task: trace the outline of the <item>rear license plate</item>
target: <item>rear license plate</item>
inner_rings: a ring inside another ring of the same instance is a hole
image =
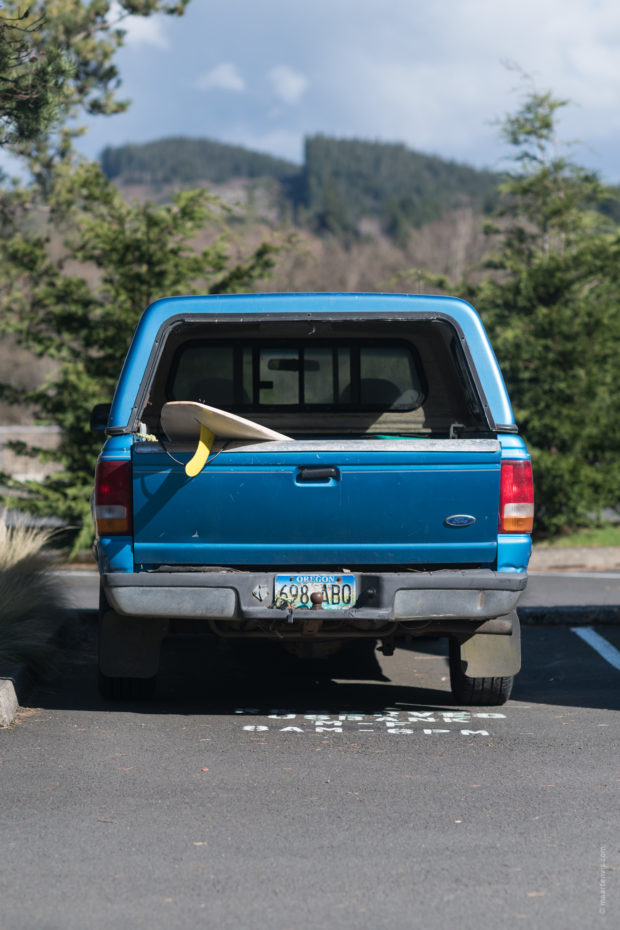
[[[274,584],[274,603],[275,607],[312,608],[311,594],[316,593],[322,594],[322,608],[333,610],[350,608],[355,606],[356,596],[355,576],[351,574],[289,574],[276,576]]]

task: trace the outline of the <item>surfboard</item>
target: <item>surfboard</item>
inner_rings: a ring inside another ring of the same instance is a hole
[[[233,440],[241,440],[245,439],[266,441],[289,440],[289,437],[254,422],[231,413],[199,402],[189,401],[175,401],[164,404],[161,413],[161,424],[164,431],[171,441],[198,441],[196,451],[185,467],[186,474],[191,477],[197,475],[205,465],[214,441],[216,437]]]
[[[228,439],[287,440],[291,438],[255,422],[226,411],[199,402],[187,401],[174,401],[164,404],[161,413],[161,426],[171,441],[192,440],[198,438],[200,425],[204,426],[217,436]]]

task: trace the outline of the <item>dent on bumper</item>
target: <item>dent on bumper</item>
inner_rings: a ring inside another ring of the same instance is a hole
[[[355,608],[344,611],[325,611],[322,619],[391,621],[463,619],[479,622],[506,615],[515,607],[527,581],[527,575],[486,570],[433,572],[357,574],[358,600]],[[123,615],[212,620],[275,620],[284,613],[271,606],[274,573],[240,572],[155,572],[151,573],[121,573],[103,574],[102,579],[108,601],[116,612]],[[307,609],[294,612],[307,615]]]

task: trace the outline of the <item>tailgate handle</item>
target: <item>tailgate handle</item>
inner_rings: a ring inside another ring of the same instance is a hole
[[[296,482],[328,482],[332,479],[337,480],[340,478],[340,472],[338,468],[334,466],[300,466],[296,478]]]

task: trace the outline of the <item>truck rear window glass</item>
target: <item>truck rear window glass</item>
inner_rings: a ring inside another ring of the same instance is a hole
[[[193,341],[181,345],[175,353],[166,392],[168,400],[195,400],[217,407],[247,411],[304,409],[385,410],[410,411],[420,406],[425,399],[426,387],[418,356],[413,346],[405,342],[376,342],[352,341],[344,343],[318,341],[293,343],[277,341],[244,343]]]

